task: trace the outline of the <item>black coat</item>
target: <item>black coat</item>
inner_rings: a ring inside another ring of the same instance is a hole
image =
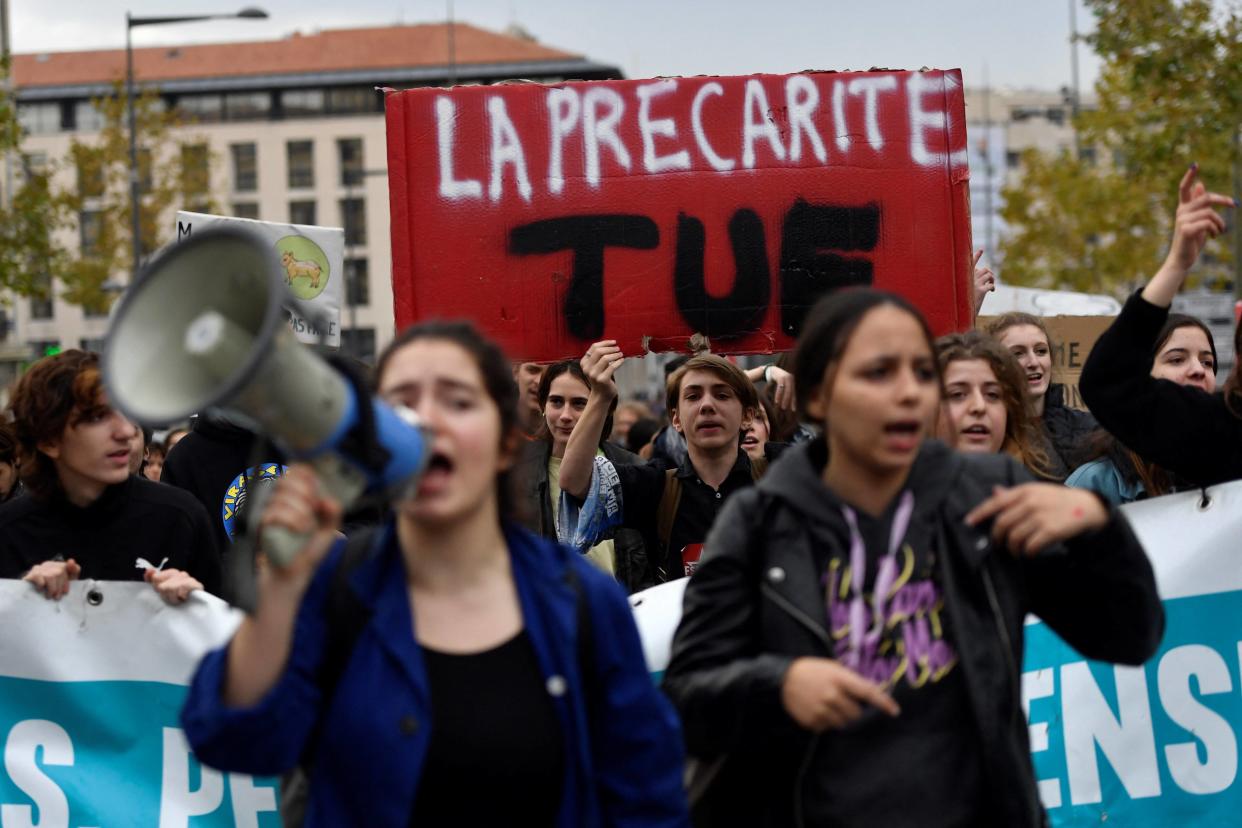
[[[816,740],[832,738],[832,731],[816,736],[798,727],[783,709],[780,690],[791,661],[802,656],[834,656],[813,548],[839,543],[841,517],[819,477],[826,454],[822,440],[792,448],[755,487],[730,500],[713,528],[698,569],[690,582],[663,685],[680,711],[689,753],[702,759],[731,754],[715,790],[739,792],[721,825],[788,826],[800,822],[796,811],[832,783],[813,763]],[[916,504],[910,531],[929,532],[939,556],[945,606],[951,623],[990,790],[1003,792],[981,824],[1034,827],[1044,824],[1029,751],[1027,724],[1020,700],[1024,618],[1032,611],[1087,658],[1139,665],[1155,653],[1163,634],[1164,615],[1149,562],[1125,519],[1114,511],[1106,527],[1026,559],[992,547],[984,532],[965,526],[963,517],[998,485],[1029,481],[1027,471],[1004,455],[957,455],[934,441],[923,447],[909,478]]]
[[[1242,421],[1227,409],[1223,396],[1150,376],[1152,354],[1159,332],[1167,320],[1169,310],[1149,303],[1137,292],[1127,301],[1120,315],[1096,342],[1084,366],[1080,381],[1081,394],[1106,430],[1148,462],[1154,463],[1194,484],[1206,486],[1242,477]]]
[[[1097,419],[1090,413],[1067,406],[1064,401],[1064,385],[1052,384],[1046,393],[1042,423],[1050,441],[1050,461],[1053,467],[1049,470],[1057,477],[1063,480],[1074,470],[1091,459],[1091,437],[1098,427]]]
[[[81,567],[80,579],[115,580],[142,580],[145,572],[134,565],[139,556],[158,567],[164,558],[168,559],[165,568],[181,569],[199,580],[207,591],[219,596],[221,589],[221,561],[210,534],[207,516],[200,504],[188,493],[134,476],[107,488],[97,500],[84,508],[71,504],[59,492],[46,499],[28,493],[0,506],[0,578],[20,578],[32,567],[44,561],[73,558]]]
[[[551,454],[551,444],[548,439],[528,441],[521,457],[519,469],[521,521],[528,529],[544,537],[557,540],[557,531],[553,513],[548,476],[548,464]],[[623,527],[616,527],[605,534],[599,541],[613,540],[615,547],[615,578],[630,594],[653,585],[648,570],[648,557],[643,537],[638,531]],[[606,442],[601,445],[604,456],[615,465],[632,465],[646,462],[636,455],[613,443]]]

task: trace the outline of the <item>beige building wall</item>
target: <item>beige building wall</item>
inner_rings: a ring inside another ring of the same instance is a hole
[[[290,202],[313,201],[316,206],[316,225],[342,227],[341,200],[364,198],[366,214],[365,244],[346,245],[346,258],[366,258],[368,267],[367,301],[351,310],[342,307],[341,328],[374,329],[378,352],[394,334],[385,127],[383,115],[322,117],[274,121],[191,125],[178,130],[179,139],[204,139],[212,153],[211,197],[219,214],[232,215],[237,204],[256,204],[260,221],[290,222]],[[14,346],[28,343],[57,342],[63,348],[97,345],[107,331],[107,318],[86,316],[81,309],[58,298],[63,286],[56,285],[51,319],[32,319],[30,299],[10,297],[14,325],[8,341]],[[289,188],[287,142],[311,140],[314,160],[314,185],[306,188]],[[72,137],[89,140],[89,134],[60,132],[27,137],[21,150],[26,154],[40,154],[50,161],[65,159]],[[236,189],[231,146],[249,143],[256,144],[257,188],[245,191]],[[362,139],[364,172],[361,184],[343,185],[337,140]],[[57,184],[73,187],[75,172],[66,165],[58,171]],[[165,239],[176,240],[174,210],[165,218]],[[62,241],[76,248],[77,232],[67,232]],[[115,277],[123,282],[129,277],[123,273]],[[179,209],[191,209],[192,205],[180,205]]]

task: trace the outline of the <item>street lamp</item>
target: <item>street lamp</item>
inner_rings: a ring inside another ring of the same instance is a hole
[[[246,7],[236,13],[197,15],[136,17],[126,12],[126,84],[130,166],[130,192],[132,219],[133,268],[132,275],[136,275],[140,262],[140,234],[141,230],[140,213],[139,173],[137,155],[136,114],[134,95],[134,79],[131,32],[134,27],[201,21],[217,19],[267,19],[267,11],[253,7]]]

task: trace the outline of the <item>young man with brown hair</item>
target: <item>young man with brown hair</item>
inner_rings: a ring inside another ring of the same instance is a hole
[[[147,580],[169,604],[184,601],[195,588],[218,593],[221,579],[220,564],[203,507],[189,494],[130,474],[131,449],[139,428],[108,404],[95,353],[70,350],[38,361],[14,386],[10,403],[18,445],[21,479],[29,494],[0,506],[0,577],[26,579],[48,598],[58,599],[68,592],[70,581],[79,578],[106,580]],[[139,557],[153,566],[139,569]]]
[[[566,447],[559,475],[561,490],[584,504],[578,527],[618,523],[642,532],[655,567],[654,580],[661,581],[682,577],[691,566],[721,506],[733,492],[752,485],[767,463],[752,464],[740,445],[741,431],[759,406],[756,389],[741,369],[719,356],[703,353],[690,358],[669,376],[666,387],[667,405],[673,427],[686,438],[687,456],[676,469],[667,469],[658,462],[625,467],[598,464],[593,453],[611,402],[617,392],[612,376],[625,358],[612,339],[592,344],[581,363],[591,382],[591,394]],[[620,495],[620,508],[606,517],[601,514],[615,499],[607,495],[588,497],[602,483],[611,482]]]

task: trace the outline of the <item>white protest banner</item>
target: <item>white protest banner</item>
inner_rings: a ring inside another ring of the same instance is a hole
[[[290,291],[308,311],[307,316],[294,312],[290,320],[290,328],[301,342],[340,347],[340,315],[344,292],[344,230],[339,228],[286,224],[179,211],[176,216],[178,241],[190,236],[194,231],[222,225],[242,226],[270,241],[275,249],[284,280]]]
[[[1209,489],[1206,504],[1198,491],[1168,496],[1123,507],[1153,564],[1167,616],[1166,635],[1156,656],[1140,668],[1119,667],[1085,660],[1037,620],[1027,623],[1023,685],[1032,750],[1041,796],[1055,826],[1120,825],[1136,828],[1238,825],[1242,807],[1242,779],[1239,775],[1239,741],[1242,731],[1242,480]]]
[[[1122,507],[1152,561],[1167,614],[1167,629],[1158,654],[1141,668],[1121,667],[1086,660],[1036,619],[1028,619],[1022,688],[1039,791],[1054,826],[1122,825],[1128,828],[1164,828],[1168,826],[1237,826],[1242,812],[1242,778],[1239,774],[1239,742],[1242,738],[1242,480],[1209,489],[1207,502],[1198,491],[1172,495]],[[633,594],[631,601],[650,672],[658,681],[667,667],[673,634],[680,618],[686,578]]]
[[[130,825],[175,828],[278,828],[276,781],[206,769],[191,754],[178,721],[189,678],[202,654],[229,639],[241,616],[217,598],[198,592],[178,608],[166,605],[149,585],[139,582],[77,582],[60,602],[45,599],[24,581],[0,580],[0,733],[5,761],[0,778],[0,825],[76,828]]]

